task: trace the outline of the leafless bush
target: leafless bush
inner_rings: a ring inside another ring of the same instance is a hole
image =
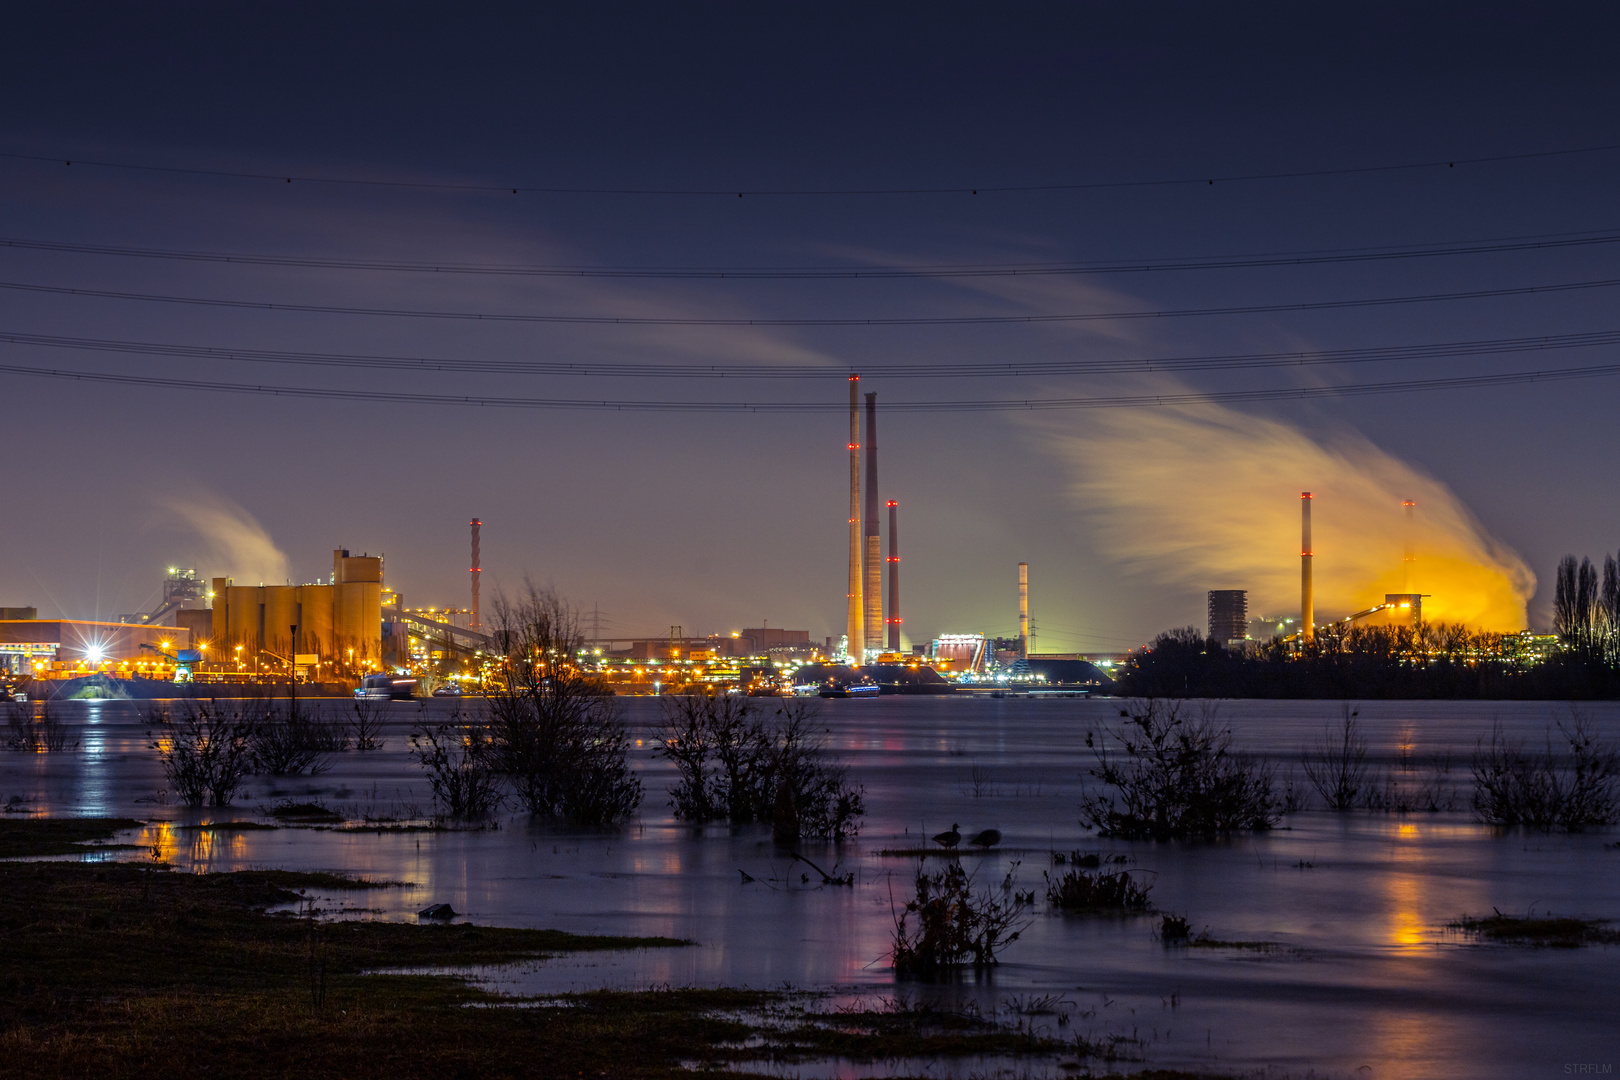
[[[518,799],[530,812],[582,824],[610,824],[628,819],[640,803],[643,788],[626,761],[631,743],[612,693],[598,677],[582,669],[583,638],[575,611],[552,593],[539,591],[530,584],[525,595],[515,602],[499,596],[494,606],[496,647],[502,657],[500,686],[488,695],[491,744],[490,763],[508,778]]]
[[[1015,899],[1005,899],[988,890],[974,892],[972,879],[959,863],[952,862],[932,875],[919,865],[912,897],[896,915],[891,957],[898,973],[930,975],[970,964],[977,967],[996,963],[998,951],[1018,938],[1029,923]]]
[[[352,711],[347,734],[352,740],[355,749],[359,751],[383,750],[384,742],[382,735],[383,723],[387,713],[388,701],[371,698],[355,698],[352,703]]]
[[[847,768],[827,751],[825,730],[815,728],[815,702],[805,699],[763,699],[777,702],[762,710],[753,699],[710,692],[668,696],[663,702],[665,720],[661,753],[675,764],[680,779],[671,794],[670,804],[679,820],[704,821],[726,818],[735,823],[771,820],[775,837],[788,843],[805,835],[838,839],[856,834],[865,811],[863,788],[848,782]]]
[[[1378,782],[1366,785],[1357,804],[1367,809],[1399,813],[1451,811],[1458,808],[1459,796],[1450,777],[1450,757],[1442,756],[1423,762],[1406,754],[1402,768],[1384,771]]]
[[[45,752],[56,753],[77,750],[80,745],[80,738],[76,731],[64,721],[50,700],[36,702],[11,702],[7,711],[8,735],[5,748],[16,751],[35,753]]]
[[[1131,702],[1120,714],[1127,721],[1115,729],[1086,735],[1098,763],[1089,773],[1113,789],[1113,793],[1088,796],[1081,805],[1085,820],[1103,834],[1135,839],[1164,839],[1205,836],[1232,831],[1270,829],[1281,815],[1269,765],[1233,751],[1231,731],[1220,726],[1208,708],[1196,719],[1186,720],[1179,715],[1184,702],[1149,699]]]
[[[765,748],[753,698],[709,692],[666,695],[660,699],[663,721],[659,753],[674,764],[679,778],[671,792],[670,805],[677,819],[698,823],[728,818],[740,822],[751,821],[763,799],[759,787],[764,775]]]
[[[997,794],[992,785],[992,779],[989,769],[974,761],[970,768],[971,793],[974,798]]]
[[[1612,745],[1599,742],[1577,713],[1569,726],[1556,725],[1569,750],[1567,761],[1560,761],[1554,750],[1549,729],[1543,753],[1527,752],[1521,743],[1509,741],[1499,725],[1494,726],[1488,744],[1477,744],[1472,767],[1474,783],[1473,808],[1481,820],[1496,825],[1526,825],[1545,830],[1579,831],[1589,826],[1613,824],[1617,817],[1617,786],[1620,782],[1620,756]]]
[[[255,720],[241,708],[232,708],[208,701],[190,701],[180,707],[177,715],[166,708],[154,707],[147,711],[148,735],[153,738],[152,747],[157,750],[171,791],[189,806],[201,806],[210,801],[217,806],[228,805],[252,767],[251,738]]]
[[[1309,781],[1331,809],[1349,810],[1361,802],[1368,782],[1367,746],[1358,729],[1356,718],[1359,713],[1347,704],[1343,708],[1343,719],[1339,730],[1325,729],[1322,740],[1314,751],[1306,750],[1303,755],[1303,768]]]
[[[426,773],[436,810],[443,816],[473,819],[485,817],[502,803],[498,774],[492,763],[494,751],[487,725],[471,721],[458,709],[443,723],[417,726],[410,735],[411,753]]]
[[[285,707],[261,707],[251,738],[255,772],[272,775],[320,774],[330,767],[329,755],[347,748],[347,736],[343,724],[328,717],[318,708],[290,703]]]

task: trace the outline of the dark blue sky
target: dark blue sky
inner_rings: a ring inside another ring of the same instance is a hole
[[[517,194],[281,182],[84,166],[86,160],[284,175],[534,187],[760,189],[999,187],[1301,172],[1620,144],[1620,80],[1612,54],[1620,17],[1601,5],[1308,5],[1126,3],[1045,5],[583,5],[570,9],[380,5],[41,5],[0,15],[0,151],[51,160],[0,159],[0,236],[82,244],[425,262],[659,266],[749,266],[1092,261],[1445,243],[1620,228],[1615,151],[1433,169],[1230,183],[1013,193],[731,197]],[[332,546],[387,552],[389,582],[415,604],[463,602],[467,517],[482,516],[488,585],[534,576],[586,606],[600,602],[618,632],[730,630],[762,620],[834,634],[842,623],[844,435],[839,415],[566,413],[275,399],[147,387],[110,387],[0,373],[9,485],[0,532],[0,601],[88,618],[148,606],[165,565],[245,573],[194,527],[198,506],[240,508],[263,525],[299,580],[324,573]],[[460,359],[824,365],[826,380],[756,381],[379,372],[0,345],[1,363],[210,381],[532,397],[839,401],[852,364],[885,402],[1091,396],[1163,389],[1163,379],[1088,375],[987,380],[883,378],[885,364],[1157,357],[1473,341],[1615,329],[1614,287],[1486,300],[1101,324],[813,328],[564,326],[255,311],[0,290],[0,332],[167,344]],[[1620,279],[1620,244],[1355,264],[1027,279],[804,281],[583,280],[229,265],[0,248],[0,282],[232,300],[480,312],[750,318],[1008,315],[1312,302]],[[1030,561],[1044,648],[1108,648],[1202,616],[1202,588],[1246,586],[1120,555],[1116,506],[1110,543],[1076,484],[1119,459],[1054,452],[1053,432],[1092,430],[1083,411],[1051,414],[887,413],[881,425],[883,495],[901,500],[907,627],[918,637],[951,629],[1013,630],[1014,563]],[[1359,434],[1444,485],[1544,580],[1558,556],[1617,544],[1615,379],[1239,405],[1332,445]],[[1609,347],[1318,368],[1185,374],[1177,385],[1207,391],[1464,376],[1614,362]]]

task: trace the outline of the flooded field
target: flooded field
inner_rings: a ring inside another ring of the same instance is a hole
[[[381,751],[336,753],[319,776],[252,777],[232,808],[191,810],[172,804],[138,704],[82,701],[66,706],[81,746],[74,752],[0,755],[0,797],[14,813],[130,816],[148,821],[113,858],[162,859],[183,870],[316,869],[409,882],[408,887],[328,897],[331,908],[365,908],[368,917],[411,919],[428,904],[445,903],[477,923],[694,939],[697,948],[590,954],[478,974],[488,984],[522,995],[601,987],[726,986],[824,988],[837,1000],[905,997],[986,1011],[1020,1009],[1065,1032],[1114,1040],[1124,1059],[1109,1068],[1197,1067],[1273,1076],[1408,1078],[1559,1076],[1620,1059],[1620,951],[1480,944],[1445,925],[1463,915],[1548,913],[1620,920],[1620,836],[1611,830],[1572,835],[1497,830],[1475,823],[1467,808],[1474,745],[1499,721],[1510,735],[1540,746],[1550,724],[1571,719],[1567,705],[1374,702],[1360,707],[1372,765],[1405,786],[1440,793],[1455,809],[1413,813],[1304,809],[1288,814],[1276,831],[1207,844],[1102,841],[1080,825],[1079,805],[1091,760],[1084,733],[1118,718],[1114,702],[1077,700],[885,698],[823,702],[820,720],[866,794],[868,815],[859,837],[841,844],[805,844],[799,851],[829,872],[854,872],[852,887],[822,885],[818,872],[772,845],[768,828],[686,827],[670,817],[666,792],[674,772],[654,754],[657,702],[626,700],[647,795],[638,817],[622,830],[571,833],[506,812],[488,829],[425,832],[378,821],[430,814],[429,790],[406,750],[409,729],[442,705],[391,705]],[[917,858],[899,853],[950,827],[1001,830],[999,847],[960,855],[981,885],[1036,893],[1023,933],[993,970],[946,985],[897,980],[887,961],[895,910],[909,894]],[[1055,852],[1123,856],[1159,911],[1184,915],[1204,944],[1167,947],[1157,936],[1159,917],[1075,918],[1050,912],[1042,897]],[[1306,788],[1299,755],[1341,716],[1338,702],[1232,702],[1219,707],[1241,745],[1276,762],[1279,783]],[[325,803],[343,824],[247,829],[200,827],[227,821],[277,824],[267,811],[284,801]],[[1603,740],[1620,740],[1620,706],[1580,707]],[[833,1065],[800,1076],[882,1071]],[[986,1066],[957,1063],[955,1075],[985,1074]]]

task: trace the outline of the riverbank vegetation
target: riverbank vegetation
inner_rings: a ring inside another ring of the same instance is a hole
[[[1346,628],[1337,624],[1318,628],[1314,640],[1301,648],[1289,641],[1253,642],[1231,650],[1189,626],[1166,631],[1114,670],[1118,694],[1129,696],[1284,699],[1457,699],[1570,700],[1620,698],[1620,633],[1604,639],[1618,643],[1614,652],[1578,648],[1576,633],[1548,657],[1518,656],[1507,637],[1451,624],[1421,624],[1417,627],[1362,626]]]

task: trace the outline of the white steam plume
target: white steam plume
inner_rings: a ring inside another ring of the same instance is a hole
[[[219,576],[232,576],[238,585],[283,584],[288,578],[288,560],[260,523],[242,507],[221,499],[195,500],[169,499],[168,504],[171,510],[185,520],[206,539],[222,571]]]
[[[1431,595],[1423,601],[1424,618],[1502,631],[1523,629],[1535,575],[1516,553],[1490,536],[1450,488],[1376,447],[1360,434],[1347,434],[1326,445],[1285,423],[1242,414],[1212,403],[1189,407],[1091,412],[1061,427],[1047,429],[1075,473],[1072,491],[1096,525],[1101,553],[1133,573],[1193,590],[1247,588],[1252,612],[1297,613],[1299,606],[1300,491],[1313,492],[1314,573],[1318,622],[1381,604],[1386,593],[1413,591]],[[1416,500],[1413,573],[1409,589],[1405,580],[1402,499]]]

